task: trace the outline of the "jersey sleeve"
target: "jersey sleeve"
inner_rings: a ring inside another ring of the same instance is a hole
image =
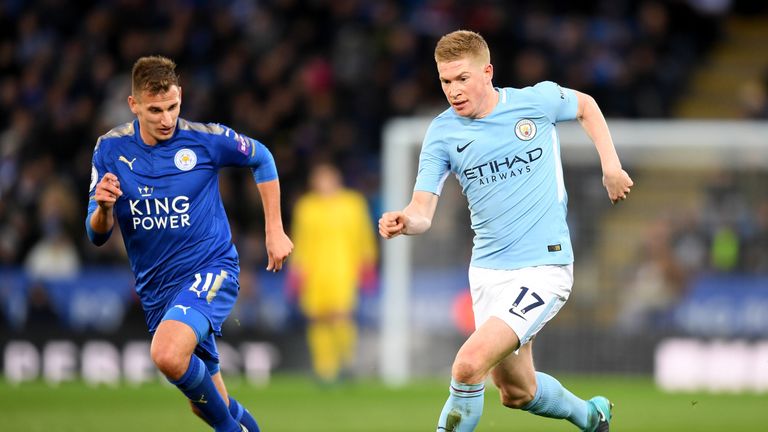
[[[576,117],[578,106],[578,99],[575,92],[571,89],[562,87],[555,83],[550,81],[543,81],[532,87],[537,96],[537,101],[540,108],[552,123],[574,120]]]
[[[89,188],[89,196],[87,214],[85,221],[85,227],[87,235],[90,241],[97,246],[104,244],[111,236],[112,230],[105,233],[97,233],[92,229],[90,221],[92,216],[98,205],[95,200],[95,188],[97,184],[107,171],[102,161],[100,147],[101,140],[100,138],[95,147],[92,159],[91,178]]]
[[[425,136],[419,158],[419,165],[415,184],[414,191],[425,191],[440,195],[445,181],[450,171],[450,160],[448,155],[438,136],[438,128],[434,122],[430,126]]]
[[[259,141],[242,134],[236,132],[230,128],[222,126],[224,132],[219,135],[214,135],[213,141],[214,145],[213,152],[213,158],[221,167],[228,166],[250,167],[255,181],[260,183],[277,179],[278,175],[274,159],[270,151]]]

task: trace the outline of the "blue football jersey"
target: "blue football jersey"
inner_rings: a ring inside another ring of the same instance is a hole
[[[250,166],[258,183],[273,180],[278,176],[271,153],[259,142],[222,125],[190,122],[179,117],[174,137],[153,146],[146,145],[141,139],[137,120],[116,128],[99,138],[94,150],[87,223],[98,205],[94,199],[96,183],[108,172],[117,175],[123,195],[115,203],[114,210],[136,281],[136,290],[145,309],[160,307],[174,294],[178,282],[206,269],[223,269],[234,275],[239,273],[237,251],[232,243],[230,228],[218,187],[218,173],[220,168],[228,166]]]
[[[415,190],[440,194],[444,180],[451,171],[456,176],[467,199],[475,234],[472,261],[473,266],[494,269],[514,269],[538,265],[573,263],[573,255],[568,227],[566,223],[567,195],[563,180],[559,141],[555,126],[556,122],[575,119],[578,105],[576,93],[551,82],[542,82],[532,87],[499,89],[499,103],[488,116],[477,119],[460,117],[451,107],[435,118],[428,129],[422,146]]]

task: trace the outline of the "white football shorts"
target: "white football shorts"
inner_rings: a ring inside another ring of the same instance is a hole
[[[504,270],[488,269],[471,266],[468,271],[476,329],[492,316],[503,320],[518,336],[521,346],[530,341],[543,327],[550,320],[555,316],[568,299],[573,285],[573,264],[567,265],[548,265],[529,267],[513,270]]]

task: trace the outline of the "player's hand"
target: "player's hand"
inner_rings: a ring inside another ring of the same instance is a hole
[[[381,236],[385,239],[390,239],[400,235],[405,234],[405,229],[407,217],[403,211],[394,211],[392,212],[387,212],[382,215],[378,222],[378,229]]]
[[[271,234],[267,232],[266,239],[266,244],[268,259],[267,271],[277,272],[282,269],[285,261],[291,253],[294,246],[290,238],[286,235],[284,231],[280,230]]]
[[[101,209],[106,210],[112,210],[117,199],[123,194],[120,188],[120,184],[118,179],[113,173],[106,173],[96,186],[94,198]]]
[[[634,184],[627,172],[622,169],[614,172],[604,172],[603,177],[603,184],[607,191],[612,204],[614,204],[627,198],[631,190],[631,188]]]

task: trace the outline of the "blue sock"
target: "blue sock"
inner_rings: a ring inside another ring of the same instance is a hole
[[[243,407],[237,400],[230,396],[229,399],[229,411],[233,418],[247,428],[249,432],[261,432],[255,419],[248,410]]]
[[[176,381],[168,380],[173,384],[179,388],[195,405],[204,415],[210,422],[216,432],[237,432],[241,431],[240,425],[234,419],[230,414],[226,404],[216,388],[206,368],[204,363],[200,358],[193,354],[190,359],[188,369],[180,379]]]
[[[437,430],[448,430],[446,423],[451,412],[456,411],[460,416],[460,420],[457,427],[452,431],[459,432],[470,432],[474,430],[479,421],[482,414],[484,402],[484,383],[474,384],[463,384],[451,379],[450,395],[444,406],[439,419]]]
[[[521,409],[537,415],[545,417],[561,419],[566,419],[583,430],[587,427],[589,412],[588,403],[572,394],[572,393],[562,386],[560,382],[551,376],[540,372],[536,372],[537,389],[533,400]]]

